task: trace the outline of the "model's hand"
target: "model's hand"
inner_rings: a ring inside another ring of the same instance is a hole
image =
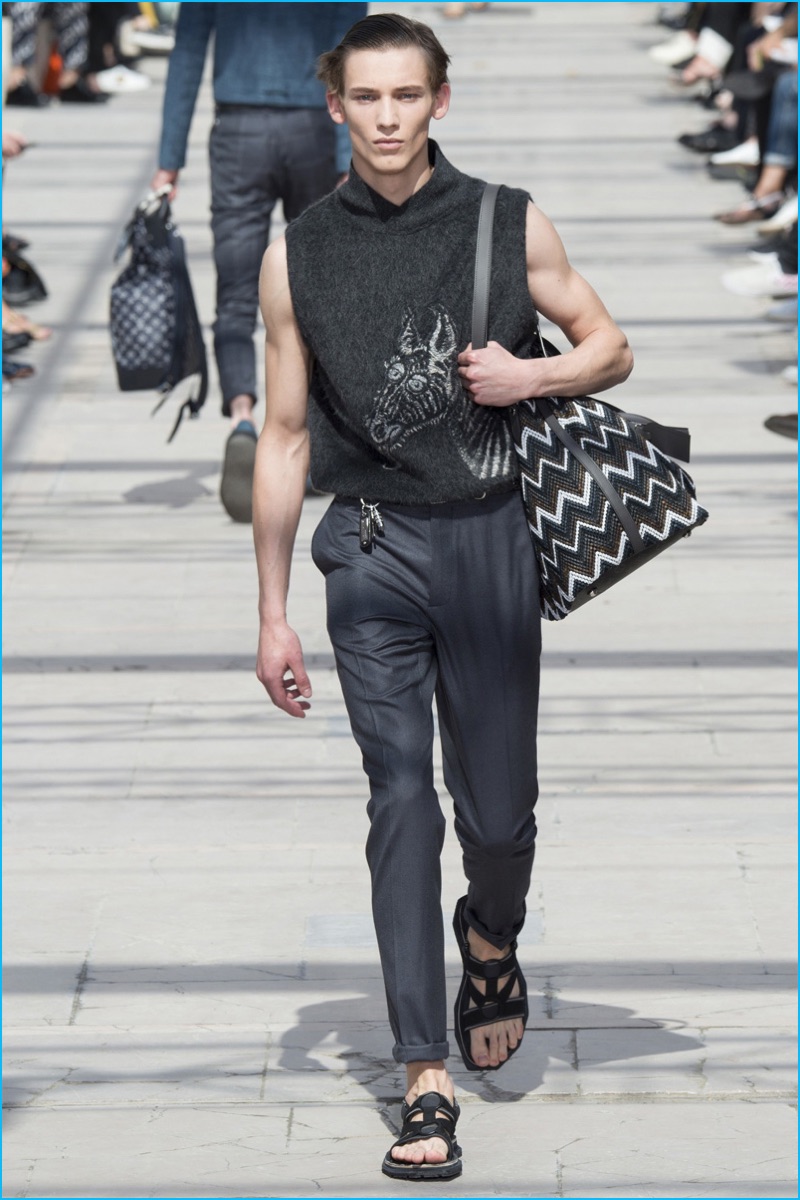
[[[156,172],[151,182],[151,190],[155,192],[159,191],[163,187],[170,187],[170,191],[168,197],[170,204],[174,201],[178,192],[177,184],[179,173],[177,170],[168,170],[159,168]]]
[[[530,361],[518,359],[495,341],[490,341],[484,349],[473,350],[471,344],[458,356],[459,372],[464,388],[476,403],[486,406],[507,407],[531,395],[529,374],[531,365]]]
[[[300,642],[293,630],[287,624],[279,626],[262,625],[259,640],[256,674],[268,693],[273,704],[291,716],[303,718],[310,707],[311,685],[305,670]]]

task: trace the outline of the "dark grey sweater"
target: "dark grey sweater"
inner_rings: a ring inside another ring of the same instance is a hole
[[[457,370],[457,355],[469,344],[477,222],[483,183],[457,171],[431,142],[434,172],[428,183],[400,207],[390,203],[369,188],[352,170],[348,183],[292,221],[286,233],[291,296],[300,331],[314,358],[309,414],[312,481],[317,488],[348,497],[405,504],[423,504],[466,499],[513,488],[519,475],[505,410],[478,406],[464,393]],[[525,217],[529,196],[521,190],[501,188],[497,201],[488,335],[519,357],[532,357],[536,312],[528,292],[525,257]]]

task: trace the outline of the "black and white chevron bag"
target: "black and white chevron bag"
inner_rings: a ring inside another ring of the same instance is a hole
[[[110,334],[120,390],[125,391],[157,389],[161,397],[150,415],[156,414],[181,381],[189,381],[181,391],[184,396],[168,441],[172,441],[185,413],[195,418],[204,404],[208,387],[208,369],[203,338],[187,267],[183,241],[172,220],[167,198],[156,195],[147,198],[137,207],[118,244],[115,261],[129,248],[130,259],[110,288]]]
[[[546,619],[559,621],[707,521],[708,512],[698,504],[692,479],[673,457],[689,462],[689,430],[663,426],[592,397],[524,399],[508,411],[520,466],[522,497],[539,569],[541,613]],[[498,186],[487,185],[482,201],[476,254],[472,341],[474,348],[486,346],[494,205]],[[543,356],[559,353],[539,336]]]

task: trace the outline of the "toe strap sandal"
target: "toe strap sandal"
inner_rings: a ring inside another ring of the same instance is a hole
[[[520,1019],[525,1026],[529,1015],[526,983],[516,957],[517,940],[511,943],[507,954],[501,959],[482,961],[471,955],[467,933],[468,927],[465,917],[466,897],[461,897],[456,907],[453,925],[463,964],[464,973],[455,1003],[454,1016],[455,1033],[464,1064],[469,1071],[498,1070],[503,1064],[481,1067],[472,1059],[470,1051],[470,1035],[473,1030],[502,1021]],[[473,979],[484,980],[485,991],[479,990]],[[521,1039],[516,1047],[507,1049],[509,1059],[521,1045]],[[520,993],[514,997],[510,995],[516,983]],[[506,981],[498,987],[500,978]]]
[[[451,1103],[445,1096],[437,1092],[429,1092],[421,1095],[411,1105],[404,1101],[401,1110],[402,1124],[401,1135],[386,1154],[382,1166],[383,1173],[392,1178],[408,1180],[428,1180],[453,1179],[462,1173],[461,1149],[456,1142],[455,1129],[461,1110],[456,1102]],[[414,1163],[395,1160],[390,1152],[397,1146],[403,1146],[434,1137],[439,1138],[447,1145],[448,1155],[446,1161],[438,1163]]]

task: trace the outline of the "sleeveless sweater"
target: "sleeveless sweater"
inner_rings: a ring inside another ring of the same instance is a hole
[[[347,497],[409,505],[464,500],[517,487],[518,466],[505,410],[477,405],[463,389],[457,367],[458,354],[469,344],[478,217],[483,183],[456,170],[431,141],[433,173],[428,182],[402,205],[395,205],[374,192],[352,169],[347,183],[311,207],[288,226],[286,236],[289,282],[294,312],[302,336],[313,357],[308,416],[311,450],[311,479],[317,489]],[[525,252],[526,191],[502,187],[497,198],[489,313],[489,336],[519,358],[535,357],[533,338],[537,317],[528,291]]]

